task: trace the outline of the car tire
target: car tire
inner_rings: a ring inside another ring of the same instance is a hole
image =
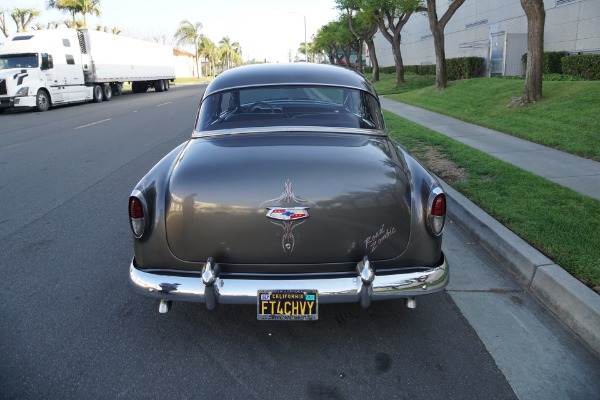
[[[106,101],[110,101],[112,98],[113,93],[112,88],[110,84],[107,84],[103,86],[103,100]]]
[[[37,111],[42,112],[47,111],[50,107],[50,99],[48,93],[44,90],[40,89],[37,93],[36,98],[36,106],[35,106]]]
[[[98,103],[103,101],[103,90],[101,86],[99,85],[95,85],[93,89],[93,101]]]

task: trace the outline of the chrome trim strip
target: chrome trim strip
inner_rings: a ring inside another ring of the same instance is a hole
[[[382,130],[376,130],[356,128],[347,128],[315,126],[270,126],[268,127],[248,127],[232,129],[225,129],[210,131],[193,131],[192,138],[204,138],[228,135],[236,135],[258,133],[270,133],[293,132],[335,133],[355,134],[379,136],[387,136],[387,132]]]
[[[361,294],[363,283],[358,275],[353,278],[314,279],[290,280],[259,280],[216,278],[212,287],[218,304],[242,304],[255,305],[258,290],[297,289],[316,289],[319,294],[319,302],[324,304],[337,303],[349,303],[361,301]],[[208,293],[201,277],[179,276],[168,276],[145,272],[136,268],[132,259],[129,274],[129,284],[133,291],[140,295],[161,300],[170,300],[205,303],[207,299],[207,293],[211,298],[213,293]],[[370,285],[372,289],[369,293],[371,300],[384,300],[418,296],[433,293],[441,290],[447,285],[449,277],[449,266],[445,257],[441,265],[422,272],[376,276]]]

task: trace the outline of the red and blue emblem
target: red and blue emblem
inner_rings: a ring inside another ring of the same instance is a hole
[[[288,221],[304,219],[309,217],[308,211],[308,207],[269,207],[266,217],[274,219],[284,221]]]

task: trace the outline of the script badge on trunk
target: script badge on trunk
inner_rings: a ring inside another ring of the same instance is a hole
[[[275,219],[277,220],[288,221],[304,219],[309,217],[308,211],[308,207],[268,207],[268,211],[266,215],[269,218]]]

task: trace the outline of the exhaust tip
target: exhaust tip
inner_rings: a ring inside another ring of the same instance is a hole
[[[416,309],[417,303],[415,296],[410,298],[406,298],[405,301],[406,307],[410,309]]]
[[[160,300],[159,309],[159,313],[164,314],[166,314],[171,309],[172,305],[172,301],[166,300],[162,299],[164,300]]]

